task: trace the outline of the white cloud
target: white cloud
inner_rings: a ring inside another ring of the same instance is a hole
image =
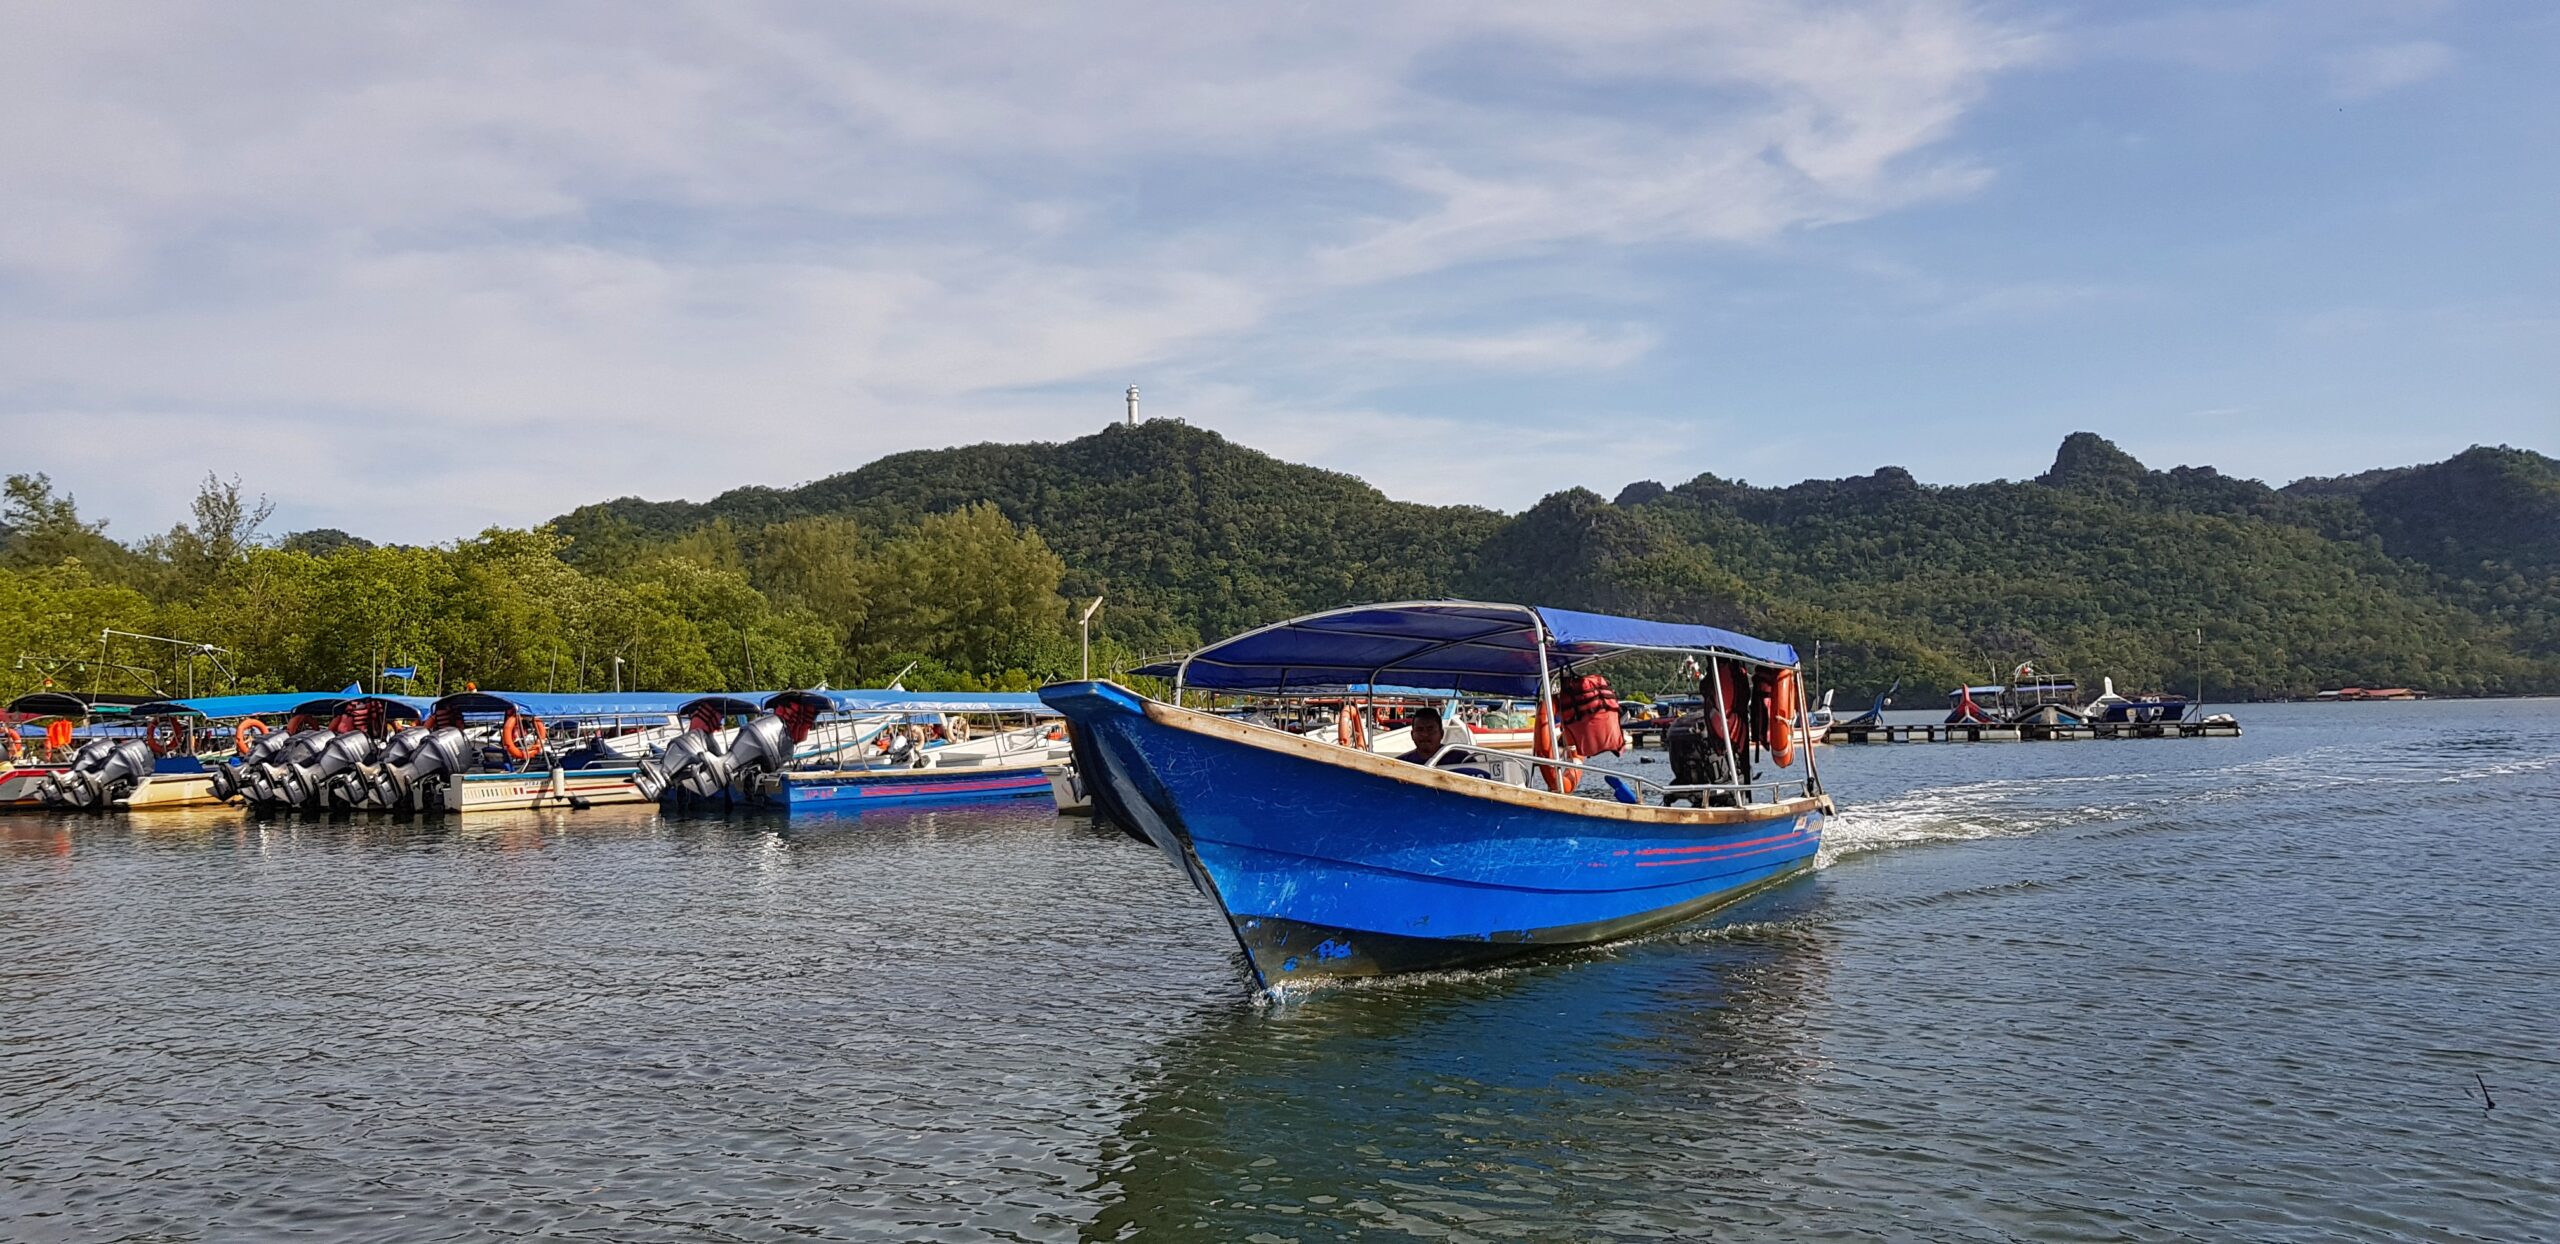
[[[0,18],[0,427],[23,468],[50,470],[128,535],[168,523],[207,467],[280,496],[290,518],[398,538],[438,538],[622,493],[701,495],[735,483],[804,480],[896,449],[1091,426],[1131,377],[1186,375],[1248,407],[1305,405],[1270,381],[1319,369],[1292,349],[1336,351],[1378,384],[1396,370],[1598,371],[1627,365],[1660,338],[1647,323],[1557,306],[1558,286],[1525,276],[1511,296],[1454,318],[1371,305],[1366,335],[1329,331],[1359,299],[1464,265],[1769,239],[1971,189],[1988,173],[1941,148],[1994,77],[2041,47],[1958,0],[1773,0],[1570,9],[1535,3],[1438,3],[1342,12],[1155,4],[846,6],[823,4],[337,6],[207,2],[7,6]],[[1092,383],[1094,398],[1025,397]],[[1349,453],[1311,431],[1310,452]]]
[[[2361,47],[2332,56],[2328,63],[2334,89],[2343,97],[2356,98],[2384,93],[2430,79],[2451,68],[2456,59],[2453,50],[2442,43],[2420,40]]]

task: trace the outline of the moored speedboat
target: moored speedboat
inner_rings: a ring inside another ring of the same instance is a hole
[[[1719,629],[1514,605],[1432,600],[1335,610],[1252,631],[1143,672],[1173,679],[1174,701],[1151,700],[1107,681],[1054,684],[1040,695],[1076,725],[1094,799],[1163,851],[1224,913],[1257,982],[1268,989],[1307,979],[1460,967],[1536,950],[1599,942],[1699,916],[1810,866],[1831,808],[1810,761],[1772,781],[1753,781],[1754,758],[1765,751],[1783,767],[1799,749],[1804,727],[1792,648]],[[1179,704],[1192,689],[1269,696],[1340,694],[1344,685],[1381,682],[1538,699],[1539,737],[1530,759],[1452,743],[1412,762],[1293,735]],[[1623,749],[1616,704],[1593,667],[1622,653],[1692,654],[1704,664],[1702,713],[1676,740],[1672,783],[1579,757]],[[1538,771],[1539,782],[1504,781],[1511,769]],[[1713,772],[1688,762],[1712,756]]]
[[[1072,756],[1063,728],[1039,700],[1027,694],[858,691],[786,691],[757,701],[705,696],[684,708],[685,729],[642,767],[637,786],[649,798],[691,806],[847,810],[893,805],[1029,797],[1052,794],[1052,777]]]

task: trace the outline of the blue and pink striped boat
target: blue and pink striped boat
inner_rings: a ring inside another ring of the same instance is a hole
[[[1156,701],[1109,682],[1058,683],[1040,693],[1078,732],[1080,769],[1099,811],[1152,842],[1224,913],[1257,983],[1266,989],[1321,978],[1462,967],[1532,951],[1603,941],[1698,917],[1810,867],[1832,807],[1814,771],[1790,648],[1714,628],[1513,605],[1431,600],[1330,611],[1260,629],[1142,671],[1174,680],[1174,698]],[[1674,747],[1721,752],[1709,781],[1692,765],[1674,764],[1674,780],[1565,756],[1557,686],[1579,687],[1602,661],[1635,653],[1700,666],[1702,685],[1769,688],[1769,698],[1748,704],[1709,702],[1687,736],[1674,729]],[[1199,694],[1338,702],[1348,714],[1383,686],[1539,699],[1544,737],[1529,759],[1453,741],[1400,759],[1183,704]],[[1753,782],[1755,760],[1785,760],[1802,760]]]

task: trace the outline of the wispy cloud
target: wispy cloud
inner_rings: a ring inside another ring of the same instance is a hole
[[[1374,369],[1612,370],[1644,355],[1660,337],[1641,317],[1561,311],[1533,273],[1459,329],[1376,302],[1365,340],[1320,332],[1360,298],[1473,265],[1702,246],[1759,246],[1794,231],[1969,192],[1991,173],[1945,144],[1997,76],[2040,55],[2040,40],[1960,0],[1772,0],[1573,9],[1521,0],[1336,11],[1179,5],[463,4],[422,8],[207,1],[17,7],[0,58],[0,420],[19,463],[55,472],[132,527],[165,523],[207,466],[286,498],[289,518],[414,539],[539,518],[597,495],[690,494],[847,468],[887,450],[1088,424],[1119,382],[1161,370],[1248,396],[1223,406],[1250,437],[1257,405],[1303,402],[1256,379],[1304,368],[1277,352],[1321,341]],[[1328,461],[1359,470],[1377,462],[1347,442]],[[1053,395],[1090,381],[1091,402]]]
[[[2334,90],[2343,97],[2356,98],[2380,94],[2425,81],[2451,69],[2457,57],[2451,48],[2439,42],[2418,40],[2368,46],[2341,52],[2329,58],[2328,67]]]

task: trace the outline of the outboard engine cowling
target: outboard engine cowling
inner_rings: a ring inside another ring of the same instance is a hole
[[[789,725],[778,715],[768,714],[754,719],[739,729],[726,751],[729,783],[733,789],[745,785],[764,772],[778,772],[789,764],[794,748]]]
[[[696,770],[708,765],[718,765],[721,759],[713,737],[699,729],[689,729],[671,739],[657,758],[641,761],[634,779],[635,787],[645,798],[656,800],[672,789],[696,790]],[[724,765],[719,776],[725,781]]]
[[[332,788],[342,803],[369,808],[396,808],[406,801],[420,783],[435,776],[467,772],[471,762],[471,746],[463,730],[452,727],[430,729],[411,727],[394,736],[384,747],[380,764],[356,768],[339,776]]]
[[[313,756],[299,764],[277,767],[276,787],[284,803],[298,805],[311,802],[326,790],[331,777],[371,761],[376,749],[371,737],[357,730],[332,736]]]
[[[244,767],[240,783],[252,803],[269,805],[299,803],[300,799],[291,798],[284,784],[286,774],[309,766],[338,736],[325,729],[312,729],[294,733],[265,763]]]
[[[80,748],[70,768],[43,781],[37,794],[50,805],[84,808],[103,808],[141,784],[152,773],[157,759],[148,744],[138,739],[97,739]]]
[[[295,737],[279,730],[259,734],[253,743],[230,764],[209,765],[211,792],[215,798],[225,801],[244,792],[246,776],[255,768],[273,760]]]

